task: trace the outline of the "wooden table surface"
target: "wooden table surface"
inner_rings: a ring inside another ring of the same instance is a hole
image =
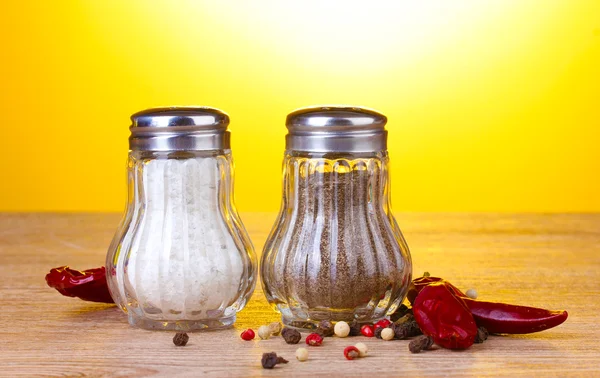
[[[425,271],[447,278],[460,288],[476,288],[481,299],[568,310],[570,317],[562,326],[536,334],[515,336],[495,336],[462,352],[439,349],[415,355],[408,352],[407,341],[386,341],[361,337],[343,339],[327,338],[323,346],[309,348],[310,358],[306,363],[295,360],[294,353],[297,346],[285,344],[279,337],[264,341],[243,342],[239,337],[240,330],[279,320],[264,298],[259,284],[251,301],[239,315],[234,329],[191,334],[189,345],[181,349],[172,344],[172,333],[140,330],[129,326],[125,315],[114,306],[89,303],[62,296],[45,285],[44,276],[50,268],[63,265],[84,269],[103,265],[107,247],[120,218],[120,214],[0,214],[0,375],[5,376],[204,376],[306,375],[353,376],[600,376],[600,214],[513,215],[507,214],[409,214],[396,216],[411,248],[415,275]],[[276,214],[241,214],[257,250],[261,249]],[[370,348],[369,357],[351,361],[344,360],[342,348],[360,341]],[[271,370],[262,370],[260,363],[262,352],[275,351],[291,361]]]

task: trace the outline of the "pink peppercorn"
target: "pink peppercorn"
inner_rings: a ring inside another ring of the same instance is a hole
[[[379,328],[386,328],[393,323],[390,320],[386,319],[382,319],[374,324],[374,331],[375,331]]]
[[[253,330],[252,329],[248,329],[244,331],[240,335],[242,339],[248,341],[252,340],[255,338],[255,334]]]
[[[366,337],[373,337],[374,335],[374,330],[373,326],[366,324],[367,325],[363,325],[360,330],[361,334]]]
[[[358,348],[354,346],[349,346],[344,349],[344,355],[346,359],[351,360],[352,360],[359,357],[360,356],[360,352]]]
[[[308,335],[305,340],[306,344],[310,346],[318,346],[322,345],[323,339],[324,338],[320,335],[316,333],[312,333]]]

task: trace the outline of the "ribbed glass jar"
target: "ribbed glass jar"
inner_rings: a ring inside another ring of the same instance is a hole
[[[233,203],[233,165],[231,151],[227,149],[206,151],[130,151],[128,161],[128,200],[125,214],[108,251],[106,264],[109,289],[114,300],[128,315],[130,324],[143,328],[185,331],[228,327],[235,322],[237,312],[242,309],[254,290],[256,279],[256,259],[253,248]]]
[[[263,287],[268,300],[282,315],[282,321],[289,326],[305,329],[314,328],[320,320],[374,322],[395,311],[405,296],[411,279],[411,262],[409,250],[391,211],[390,196],[389,160],[386,150],[359,152],[327,152],[293,151],[288,145],[283,164],[283,200],[278,219],[264,247],[261,268]]]

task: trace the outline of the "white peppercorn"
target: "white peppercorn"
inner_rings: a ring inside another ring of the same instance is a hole
[[[391,328],[384,328],[381,332],[381,338],[386,341],[393,340],[395,336],[395,333],[393,329]]]
[[[281,323],[279,322],[273,322],[268,325],[269,328],[272,336],[279,336],[281,333],[283,327]]]
[[[359,351],[359,355],[360,357],[364,357],[367,355],[368,351],[368,350],[367,346],[363,343],[358,343],[354,345]]]
[[[468,289],[465,294],[466,296],[472,299],[477,299],[478,295],[478,294],[476,290],[471,288],[472,289]]]
[[[272,333],[272,332],[269,326],[265,325],[259,327],[257,333],[260,338],[260,339],[265,340],[270,338]]]
[[[336,336],[341,337],[343,338],[348,336],[350,332],[350,327],[347,322],[344,321],[340,321],[335,324],[334,328],[334,332]]]
[[[306,361],[308,358],[308,350],[305,348],[302,347],[297,349],[295,354],[298,361]]]

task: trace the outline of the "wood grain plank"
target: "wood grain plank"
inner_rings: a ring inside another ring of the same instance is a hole
[[[417,355],[408,353],[406,340],[389,342],[363,338],[343,339],[327,338],[322,347],[310,348],[310,360],[302,364],[294,359],[295,346],[287,345],[279,338],[262,341],[245,342],[238,337],[240,330],[279,320],[264,298],[259,285],[247,308],[239,314],[235,328],[223,331],[194,333],[185,349],[172,346],[172,333],[143,331],[129,326],[124,315],[113,306],[89,303],[63,297],[45,285],[44,275],[52,267],[66,264],[82,269],[103,265],[107,247],[119,220],[119,214],[0,214],[0,376],[120,376],[131,377],[154,376],[272,376],[287,375],[400,376],[600,376],[599,316],[600,272],[600,214],[398,214],[398,219],[411,248],[415,274],[425,271],[447,278],[463,289],[475,287],[482,298],[557,309],[564,308],[570,312],[569,320],[558,328],[532,335],[494,336],[487,342],[463,352],[455,352],[441,349]],[[272,213],[249,213],[242,216],[257,250],[261,249],[275,217]],[[368,358],[351,361],[343,359],[342,348],[358,341],[365,342],[371,350]],[[260,368],[260,356],[267,351],[274,351],[291,360],[289,364],[270,371]]]

